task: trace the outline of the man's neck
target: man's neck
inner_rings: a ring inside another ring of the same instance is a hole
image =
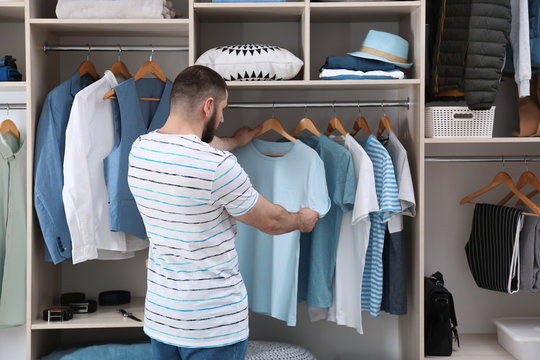
[[[190,135],[195,135],[201,138],[203,132],[203,128],[181,118],[177,117],[172,117],[170,115],[163,127],[157,130],[158,133],[165,134]]]

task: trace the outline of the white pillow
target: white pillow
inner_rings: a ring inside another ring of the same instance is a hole
[[[220,74],[227,81],[235,80],[248,81],[285,80],[294,78],[303,66],[303,61],[298,58],[287,50],[276,46],[257,44],[222,46],[210,49],[200,56],[194,64],[210,67]]]

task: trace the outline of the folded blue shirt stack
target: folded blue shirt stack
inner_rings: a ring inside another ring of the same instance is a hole
[[[15,63],[15,59],[11,56],[8,55],[0,58],[0,81],[22,81],[22,74],[18,71]]]
[[[320,70],[319,79],[337,80],[350,79],[404,79],[406,77],[403,71],[397,69],[395,65],[381,61],[351,56],[327,56],[325,64]]]

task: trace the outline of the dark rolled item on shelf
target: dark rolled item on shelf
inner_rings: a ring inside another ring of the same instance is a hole
[[[99,305],[102,306],[121,305],[130,303],[131,296],[129,291],[119,290],[115,290],[111,291],[104,291],[99,294]]]
[[[78,292],[73,292],[71,293],[67,293],[61,294],[60,300],[60,304],[63,306],[68,306],[72,303],[80,302],[84,301],[86,297],[84,293]]]
[[[69,320],[73,318],[73,312],[71,308],[62,306],[57,306],[59,307],[54,307],[48,308],[43,311],[43,320],[46,321],[65,321]]]
[[[84,301],[70,303],[69,307],[72,309],[74,314],[88,313],[92,313],[97,311],[97,301],[93,300],[82,300]]]

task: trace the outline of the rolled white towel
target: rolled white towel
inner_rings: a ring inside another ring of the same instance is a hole
[[[82,19],[89,18],[163,18],[163,5],[162,0],[58,0],[56,10],[56,14],[59,19],[65,18],[69,18],[73,19],[78,18]]]

